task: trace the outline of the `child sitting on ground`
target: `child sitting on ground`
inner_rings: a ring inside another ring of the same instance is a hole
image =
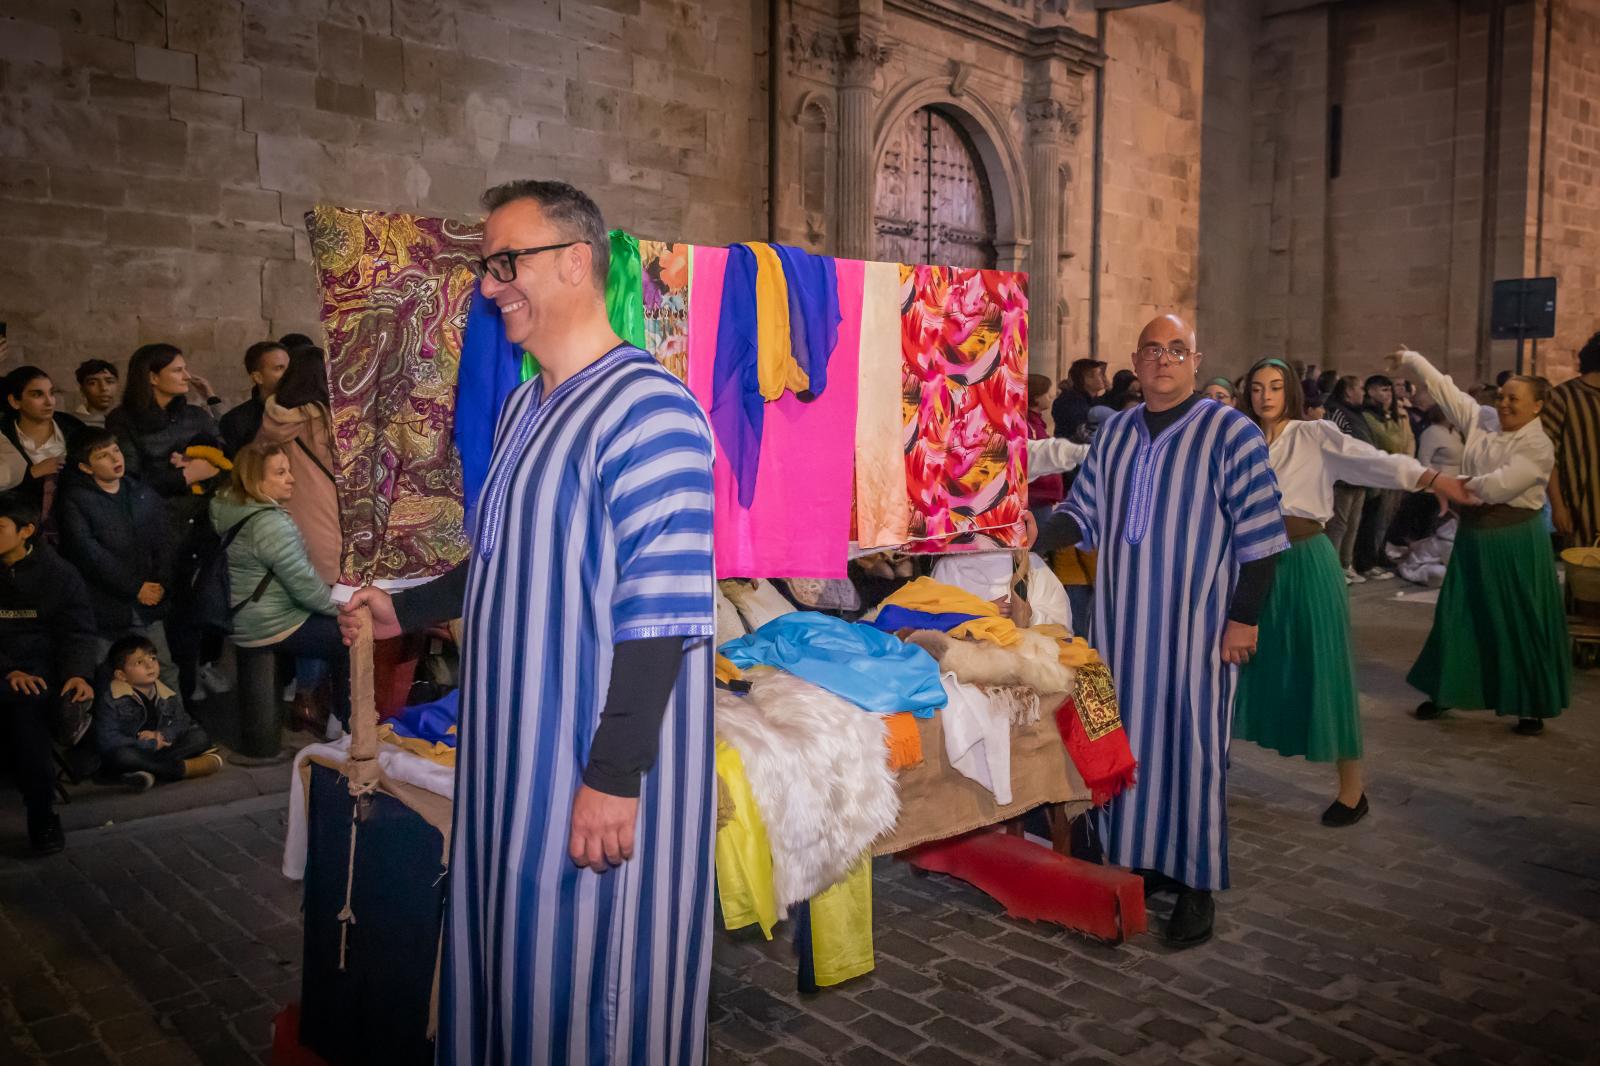
[[[210,775],[222,770],[222,761],[203,729],[189,717],[176,693],[159,679],[161,667],[153,641],[137,634],[123,637],[112,645],[107,662],[113,678],[100,697],[95,710],[96,737],[106,771],[120,776],[124,783],[137,791],[147,790],[154,784]]]

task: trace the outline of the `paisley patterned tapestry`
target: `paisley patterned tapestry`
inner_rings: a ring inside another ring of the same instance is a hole
[[[912,511],[910,552],[938,552],[1020,547],[1023,539],[1022,514],[1025,506],[1027,321],[1026,273],[968,268],[901,265],[904,440]]]
[[[482,236],[478,226],[410,215],[319,206],[305,216],[322,295],[321,318],[326,331],[343,547],[341,582],[348,584],[413,581],[439,575],[467,556],[462,504],[462,476],[452,437],[456,381],[467,311],[476,280],[469,265],[478,255]]]
[[[638,242],[641,262],[646,350],[680,380],[688,381],[688,327],[691,245],[643,239]]]

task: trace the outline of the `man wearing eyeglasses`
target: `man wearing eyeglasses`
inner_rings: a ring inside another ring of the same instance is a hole
[[[711,637],[715,631],[711,530],[712,448],[708,423],[689,391],[645,353],[620,341],[609,325],[604,299],[609,243],[600,211],[589,197],[562,182],[512,182],[487,192],[481,292],[498,305],[508,340],[536,356],[542,373],[512,394],[501,414],[468,562],[439,580],[393,597],[372,588],[357,592],[341,621],[350,637],[355,607],[369,606],[378,637],[463,615],[460,733],[437,1061],[465,1066],[632,1061],[667,1066],[703,1063],[706,1053],[714,812]]]
[[[1228,886],[1225,775],[1237,667],[1250,659],[1277,555],[1289,548],[1265,438],[1244,413],[1195,394],[1201,359],[1191,328],[1176,315],[1163,315],[1145,326],[1132,357],[1145,403],[1111,416],[1098,433],[1068,497],[1038,531],[1036,548],[1050,550],[1072,545],[1099,550],[1095,643],[1111,665],[1124,722],[1139,765],[1137,783],[1101,812],[1099,822],[1108,859],[1141,872],[1149,892],[1175,889],[1178,896],[1164,935],[1171,946],[1190,947],[1210,939],[1215,915],[1211,892]]]

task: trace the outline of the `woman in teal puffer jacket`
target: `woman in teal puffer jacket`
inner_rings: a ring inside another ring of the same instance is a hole
[[[326,585],[312,565],[299,530],[282,504],[293,495],[294,479],[285,449],[277,444],[251,444],[235,456],[231,484],[211,500],[212,525],[223,538],[237,525],[238,529],[227,550],[230,592],[238,611],[233,618],[232,641],[241,648],[270,648],[277,652],[328,661],[334,681],[334,710],[342,723],[349,728],[348,655],[336,624],[337,608]]]

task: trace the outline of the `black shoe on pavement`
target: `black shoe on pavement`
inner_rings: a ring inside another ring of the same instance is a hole
[[[1434,720],[1443,714],[1444,708],[1439,707],[1432,701],[1425,701],[1418,705],[1414,712],[1415,718],[1419,720]]]
[[[62,851],[65,845],[64,831],[58,815],[51,813],[43,816],[29,816],[28,824],[30,843],[35,854],[41,856],[53,854]]]
[[[1543,720],[1536,718],[1521,718],[1513,729],[1517,734],[1527,736],[1539,736],[1544,731]]]
[[[1321,818],[1322,825],[1329,827],[1347,827],[1355,824],[1365,817],[1369,811],[1368,800],[1363,792],[1355,807],[1347,806],[1336,799],[1324,813]]]
[[[1164,940],[1168,946],[1179,949],[1190,948],[1204,943],[1212,937],[1215,913],[1215,905],[1210,891],[1192,889],[1185,886],[1180,889],[1171,917],[1167,922]]]

